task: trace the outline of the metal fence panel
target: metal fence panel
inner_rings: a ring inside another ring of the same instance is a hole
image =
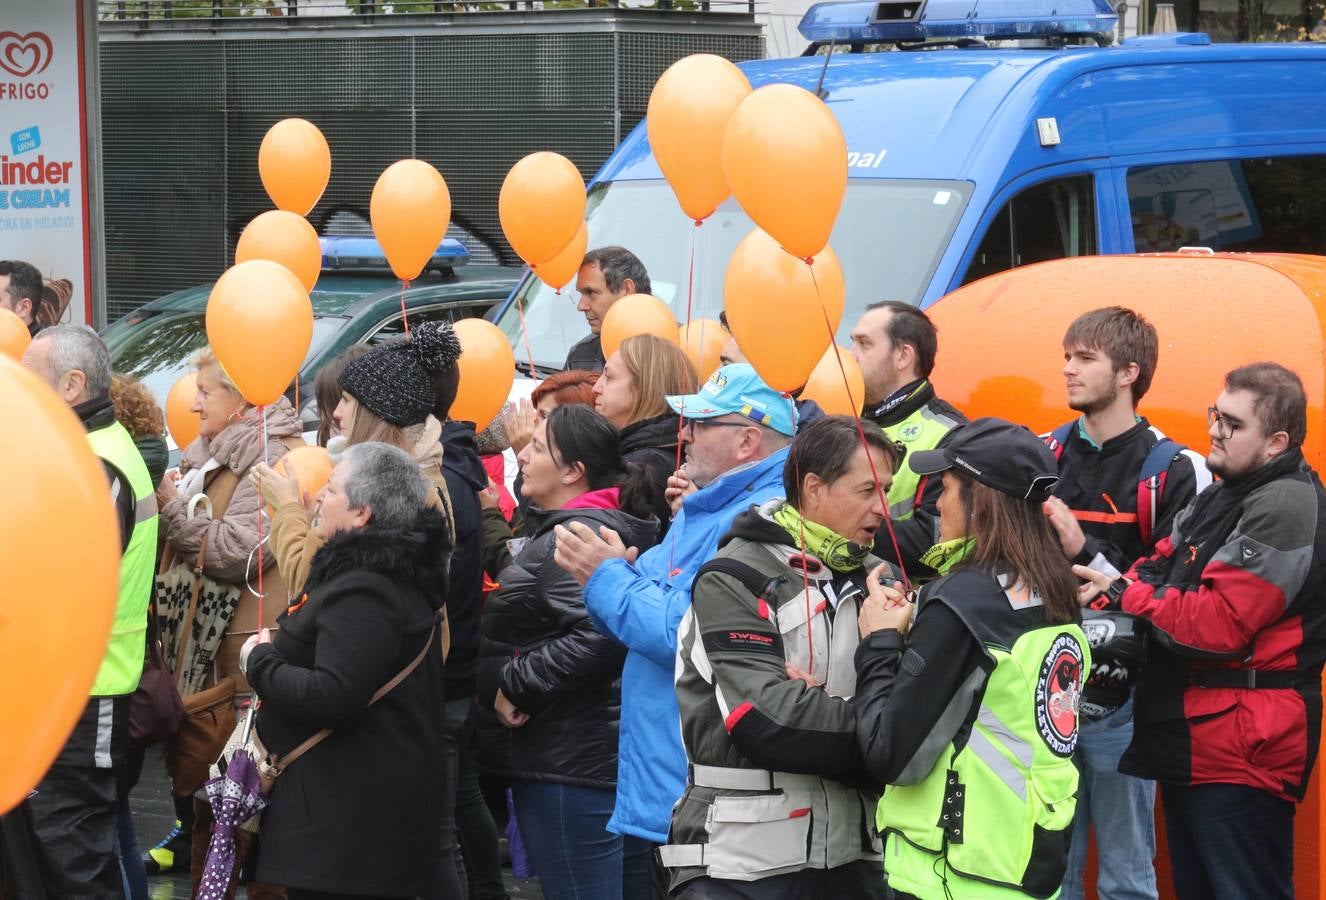
[[[663,68],[690,52],[712,52],[737,60],[761,57],[764,44],[752,17],[743,15],[680,16],[673,27],[659,28],[659,13],[625,10],[583,10],[584,17],[556,18],[558,27],[541,27],[540,14],[512,16],[491,27],[290,27],[275,35],[222,28],[177,30],[101,23],[108,302],[111,321],[161,294],[213,279],[231,263],[238,234],[255,215],[271,207],[257,173],[257,150],[268,127],[287,115],[304,117],[320,126],[333,151],[329,188],[308,218],[320,233],[364,232],[372,186],[387,164],[412,155],[432,163],[445,175],[452,195],[454,235],[461,228],[477,260],[517,261],[501,234],[496,199],[508,167],[528,152],[550,148],[571,157],[588,180],[645,112],[649,91]]]

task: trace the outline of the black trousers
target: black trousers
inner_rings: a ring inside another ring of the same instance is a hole
[[[1294,896],[1293,873],[1293,823],[1296,805],[1253,787],[1230,784],[1210,784],[1187,786],[1164,784],[1160,786],[1175,889],[1180,900],[1238,900],[1255,897],[1259,900],[1291,900]]]
[[[126,767],[129,697],[91,698],[56,760],[28,801],[34,847],[47,894],[51,898],[76,897],[123,898],[123,881],[114,847],[117,817],[117,775]]]

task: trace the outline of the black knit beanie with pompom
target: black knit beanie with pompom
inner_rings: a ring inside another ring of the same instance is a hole
[[[371,412],[393,425],[405,427],[422,423],[432,411],[436,398],[436,389],[438,378],[456,365],[462,349],[450,322],[428,322],[411,329],[409,337],[383,344],[350,362],[339,378],[339,386]]]

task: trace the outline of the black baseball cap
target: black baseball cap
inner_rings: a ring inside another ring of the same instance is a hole
[[[951,433],[946,443],[937,449],[913,453],[909,462],[910,468],[919,475],[932,475],[951,469],[963,473],[992,488],[1019,499],[1040,502],[1047,500],[1058,480],[1057,460],[1047,444],[1027,428],[999,418],[987,417],[977,419]]]

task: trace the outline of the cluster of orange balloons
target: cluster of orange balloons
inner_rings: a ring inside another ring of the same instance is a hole
[[[822,358],[831,361],[832,330],[822,326],[826,317],[836,329],[845,298],[841,269],[828,242],[845,194],[848,173],[846,140],[832,112],[815,94],[790,84],[772,84],[755,90],[735,64],[714,55],[696,54],[675,62],[656,83],[648,105],[647,128],[651,148],[684,213],[701,223],[731,194],[758,227],[736,248],[725,275],[724,294],[729,324],[741,349],[767,383],[784,391],[803,387]],[[838,394],[850,394],[856,383],[837,370]],[[690,331],[683,335],[683,346],[691,347]],[[841,408],[841,396],[830,401]]]
[[[318,127],[303,119],[289,118],[278,122],[268,130],[260,146],[258,158],[260,178],[277,209],[262,213],[253,219],[241,234],[235,252],[236,264],[263,258],[280,264],[295,274],[308,292],[312,290],[321,268],[321,250],[317,233],[305,218],[322,196],[329,181],[331,169],[330,148]]]
[[[4,497],[4,515],[0,516],[0,571],[4,571],[5,591],[0,607],[0,722],[0,815],[22,801],[53,763],[88,701],[88,694],[103,658],[118,597],[119,541],[104,468],[91,449],[81,422],[48,384],[0,353],[0,416],[7,423],[21,423],[25,439],[0,441],[0,496]],[[53,510],[59,513],[58,538],[52,528],[33,528],[33,522],[48,521]],[[77,565],[70,565],[69,548],[77,548]]]
[[[247,401],[258,406],[276,402],[296,376],[311,340],[313,317],[309,295],[321,269],[321,249],[316,232],[304,217],[321,198],[331,175],[330,151],[324,136],[313,124],[301,119],[285,119],[275,124],[264,137],[257,157],[262,183],[278,209],[260,214],[245,228],[236,247],[236,263],[216,281],[208,298],[205,321],[209,342],[220,363]],[[172,435],[181,448],[197,436],[197,422],[185,405],[190,385],[182,378],[167,397],[167,413]]]
[[[541,151],[527,155],[512,166],[504,180],[499,196],[498,212],[503,232],[515,252],[543,282],[556,290],[566,286],[578,270],[588,242],[584,219],[587,200],[583,176],[569,159],[555,152]]]
[[[686,215],[699,222],[707,218],[731,193],[730,181],[722,167],[724,135],[731,117],[753,91],[745,75],[730,61],[712,54],[694,54],[677,61],[664,72],[652,90],[647,109],[646,126],[650,146],[654,156]]]

